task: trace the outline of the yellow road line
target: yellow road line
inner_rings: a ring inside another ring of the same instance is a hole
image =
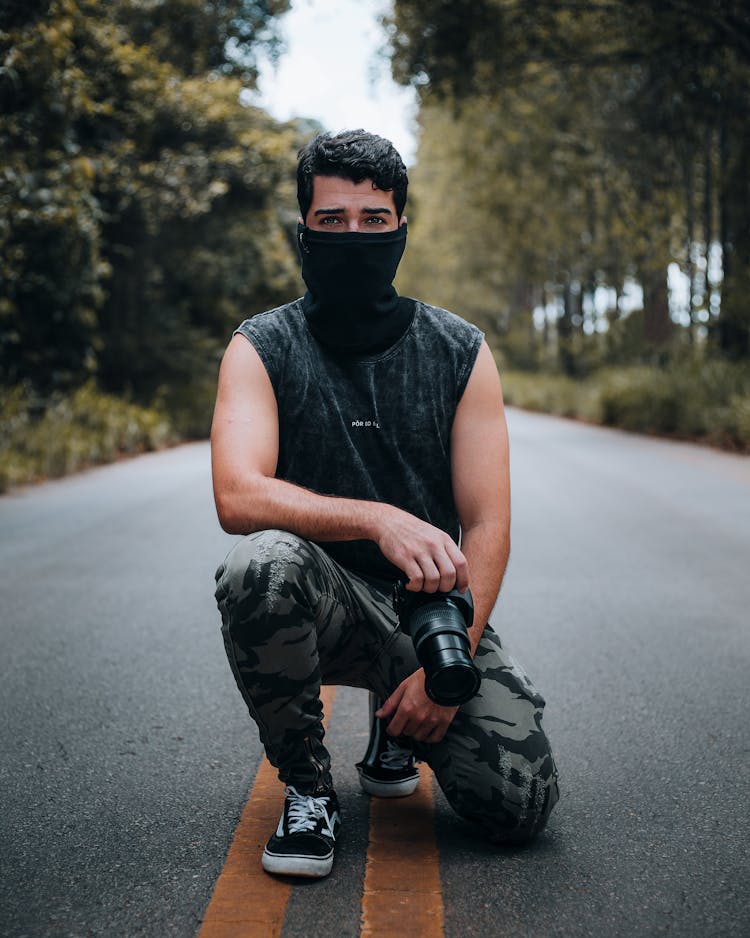
[[[362,908],[361,938],[398,938],[405,934],[418,938],[443,938],[443,908],[438,854],[434,828],[432,773],[424,763],[420,767],[420,783],[414,795],[403,799],[371,799],[370,818],[370,832]]]
[[[244,809],[224,866],[205,914],[199,938],[279,938],[293,881],[267,875],[261,868],[261,855],[269,836],[275,831],[283,804],[283,788],[279,782],[276,771],[264,757],[261,763],[248,801]],[[336,687],[323,687],[321,694],[326,720],[331,711],[336,691]]]

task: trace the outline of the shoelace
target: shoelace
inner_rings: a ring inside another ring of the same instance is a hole
[[[382,752],[379,758],[382,765],[387,768],[394,770],[407,768],[413,756],[412,750],[398,745],[394,740],[388,739],[386,751]]]
[[[290,801],[288,813],[288,829],[290,834],[305,832],[315,829],[319,820],[324,821],[323,833],[333,835],[328,811],[327,798],[300,794],[294,787],[288,786],[285,790],[285,795]]]

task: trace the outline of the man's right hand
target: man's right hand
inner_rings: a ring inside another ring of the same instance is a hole
[[[441,530],[394,506],[383,505],[379,532],[376,541],[385,558],[399,568],[408,578],[406,589],[416,592],[448,592],[455,588],[462,592],[469,587],[469,573],[467,560],[452,538]]]

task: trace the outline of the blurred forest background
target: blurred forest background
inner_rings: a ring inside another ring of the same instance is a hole
[[[507,399],[512,403],[650,432],[670,433],[750,451],[750,10],[745,0],[395,0],[382,34],[396,80],[419,89],[420,140],[409,199],[410,243],[398,280],[399,290],[455,310],[483,327],[501,365]],[[255,87],[258,55],[279,48],[275,26],[290,0],[0,0],[0,488],[208,432],[220,357],[233,328],[247,316],[297,295],[301,289],[294,240],[296,151],[317,128],[304,120],[281,124],[240,100],[241,90]]]

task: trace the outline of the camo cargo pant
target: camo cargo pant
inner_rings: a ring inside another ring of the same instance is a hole
[[[238,686],[257,726],[269,760],[278,769],[280,779],[308,792],[331,783],[329,757],[323,742],[321,683],[367,688],[384,699],[419,666],[409,637],[400,631],[389,593],[336,564],[320,547],[284,531],[261,531],[240,540],[217,571],[216,597],[222,617],[225,648]],[[415,754],[429,764],[448,800],[459,815],[478,824],[496,841],[524,842],[543,828],[558,796],[556,767],[541,724],[544,701],[503,647],[492,629],[486,628],[474,658],[483,678],[478,695],[460,708],[441,743],[414,744]]]

